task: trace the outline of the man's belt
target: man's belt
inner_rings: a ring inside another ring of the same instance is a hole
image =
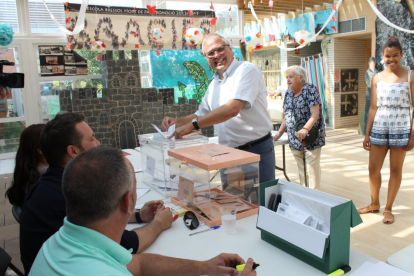
[[[269,132],[268,134],[256,140],[251,141],[243,145],[234,148],[238,149],[243,150],[250,148],[259,144],[265,141],[270,138],[271,138],[271,133]]]

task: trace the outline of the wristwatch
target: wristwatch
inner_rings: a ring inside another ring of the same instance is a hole
[[[197,117],[193,119],[192,122],[193,125],[196,130],[199,130],[200,129],[198,125],[198,117]]]
[[[140,217],[140,209],[137,209],[135,213],[135,217],[137,222],[139,223],[143,223],[143,222]]]

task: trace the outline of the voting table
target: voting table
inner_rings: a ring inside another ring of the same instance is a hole
[[[209,228],[206,226],[201,226],[195,230],[191,231],[184,225],[182,217],[173,222],[171,228],[161,233],[157,240],[143,253],[150,253],[157,254],[179,258],[198,260],[207,260],[221,253],[236,253],[246,260],[250,257],[254,259],[254,261],[263,264],[257,270],[258,275],[278,275],[289,276],[304,275],[311,276],[326,275],[325,273],[288,254],[274,246],[262,240],[260,232],[256,227],[257,215],[253,215],[236,221],[236,232],[231,235],[225,234],[221,228],[192,236],[188,235]],[[345,275],[352,275],[352,272],[362,265],[366,261],[377,264],[377,260],[352,249],[350,251],[350,265],[353,270]],[[138,200],[137,204],[143,204],[148,201],[153,200],[163,200],[167,207],[174,207],[169,198],[165,198],[160,194],[152,190],[147,193]],[[141,157],[139,152],[135,150],[123,150],[131,154],[126,156],[133,164],[135,168],[140,168],[141,164]],[[137,187],[147,187],[142,181],[142,173],[136,173]],[[146,224],[128,224],[126,229],[132,229]]]

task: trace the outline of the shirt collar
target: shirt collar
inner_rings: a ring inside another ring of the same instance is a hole
[[[221,80],[218,73],[216,72],[214,73],[213,78],[217,81],[224,84],[228,76],[231,75],[236,68],[236,66],[237,60],[233,58],[232,62],[225,72],[223,74],[223,80]]]
[[[99,249],[105,252],[116,260],[120,263],[124,265],[128,264],[132,260],[132,256],[130,252],[114,241],[106,236],[96,231],[86,227],[76,225],[68,221],[66,216],[65,218],[63,227],[61,228],[62,234],[71,239],[84,244],[90,245]]]

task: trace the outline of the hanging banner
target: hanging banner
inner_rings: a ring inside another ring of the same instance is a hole
[[[137,8],[100,6],[90,5],[86,8],[85,25],[85,29],[78,34],[74,35],[68,35],[68,48],[75,49],[91,49],[93,42],[98,41],[103,41],[107,50],[114,49],[120,49],[159,50],[172,49],[176,50],[183,49],[200,49],[201,45],[197,43],[191,43],[191,39],[186,36],[187,30],[197,28],[201,34],[203,36],[215,31],[215,26],[216,20],[214,11],[203,11],[199,10],[187,11],[156,9],[155,6],[147,9]],[[69,31],[76,26],[80,5],[69,3],[66,8],[66,27]],[[197,38],[197,42],[201,41]]]

